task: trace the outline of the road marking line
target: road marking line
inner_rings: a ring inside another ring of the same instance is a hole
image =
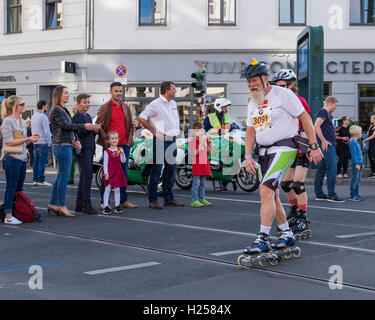
[[[342,235],[336,236],[337,238],[344,239],[353,238],[358,237],[371,235],[375,235],[375,231],[371,232],[359,233],[354,234]]]
[[[241,250],[236,250],[221,252],[214,253],[210,253],[210,255],[218,257],[222,256],[235,254],[242,253],[243,251],[243,249],[239,249]]]
[[[89,271],[83,273],[90,275],[95,275],[108,273],[120,271],[137,269],[140,268],[153,266],[158,265],[162,264],[161,263],[155,262],[147,262],[149,263],[144,263],[132,265],[124,266],[120,267],[116,267],[104,269]]]
[[[326,207],[309,205],[309,208],[332,210],[349,212],[362,213],[370,213],[375,214],[375,211],[363,210],[354,209],[342,208]],[[207,199],[217,200],[228,201],[240,202],[261,204],[261,201],[253,200],[236,199],[230,198],[222,198],[206,196]],[[184,197],[188,198],[191,196],[179,195],[181,194],[176,194],[176,196]],[[291,204],[287,203],[282,203],[283,206],[288,206]]]
[[[153,221],[141,219],[131,218],[119,217],[103,215],[98,215],[99,217],[108,218],[113,218],[123,220],[128,220],[156,224],[192,229],[205,231],[218,232],[236,235],[254,237],[258,235],[254,233],[243,232],[228,230],[220,229],[195,226],[182,224],[177,224],[169,223],[158,221]],[[322,243],[304,240],[303,243],[320,246],[331,248],[339,249],[343,249],[353,251],[364,252],[368,253],[375,254],[375,250],[360,248],[340,245],[336,244]],[[277,240],[277,237],[270,237],[271,240]]]

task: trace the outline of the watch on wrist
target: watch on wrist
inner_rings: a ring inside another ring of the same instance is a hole
[[[245,160],[252,158],[252,155],[247,155],[246,157],[245,155]]]
[[[309,144],[311,145],[309,146],[312,150],[316,150],[320,148],[318,143],[314,142],[316,143]]]

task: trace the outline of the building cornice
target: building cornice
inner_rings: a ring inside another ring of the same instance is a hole
[[[57,56],[76,55],[89,54],[87,55],[104,54],[182,54],[253,54],[275,55],[286,54],[296,54],[296,50],[290,49],[187,49],[189,50],[181,49],[148,49],[144,50],[138,49],[96,49],[88,50],[73,50],[53,52],[46,53],[44,52],[40,53],[24,54],[0,56],[0,60],[11,60],[18,59],[35,58]],[[351,54],[349,53],[358,54],[375,53],[375,49],[325,49],[325,54]]]

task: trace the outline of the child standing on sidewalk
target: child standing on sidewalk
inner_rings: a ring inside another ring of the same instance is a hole
[[[349,200],[354,201],[360,201],[364,199],[358,194],[359,190],[359,184],[362,173],[363,167],[363,159],[361,150],[360,145],[357,140],[361,138],[362,131],[361,127],[357,126],[351,126],[349,130],[351,137],[349,144],[350,151],[352,164],[351,165],[351,169],[352,175],[350,187],[350,196]]]
[[[122,213],[120,206],[120,187],[124,187],[127,186],[126,176],[122,168],[121,163],[125,163],[126,159],[123,149],[118,147],[118,133],[113,131],[108,133],[108,137],[110,146],[109,148],[105,149],[103,157],[103,165],[104,185],[105,189],[104,193],[103,200],[104,207],[103,214],[109,214],[113,211],[109,208],[108,204],[111,191],[111,188],[114,188],[115,208],[113,213]]]
[[[192,199],[191,207],[198,207],[209,206],[212,204],[205,199],[205,188],[206,176],[211,175],[211,171],[210,166],[208,159],[208,154],[211,153],[211,148],[208,140],[204,132],[203,125],[201,122],[195,122],[193,125],[194,134],[195,136],[189,143],[189,147],[193,154],[194,155],[193,160],[192,169],[193,181],[191,193]]]

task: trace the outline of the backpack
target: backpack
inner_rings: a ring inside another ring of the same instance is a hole
[[[39,214],[31,200],[22,192],[18,190],[15,194],[15,196],[13,204],[13,216],[22,222],[25,223],[36,221],[41,222],[41,215]]]

